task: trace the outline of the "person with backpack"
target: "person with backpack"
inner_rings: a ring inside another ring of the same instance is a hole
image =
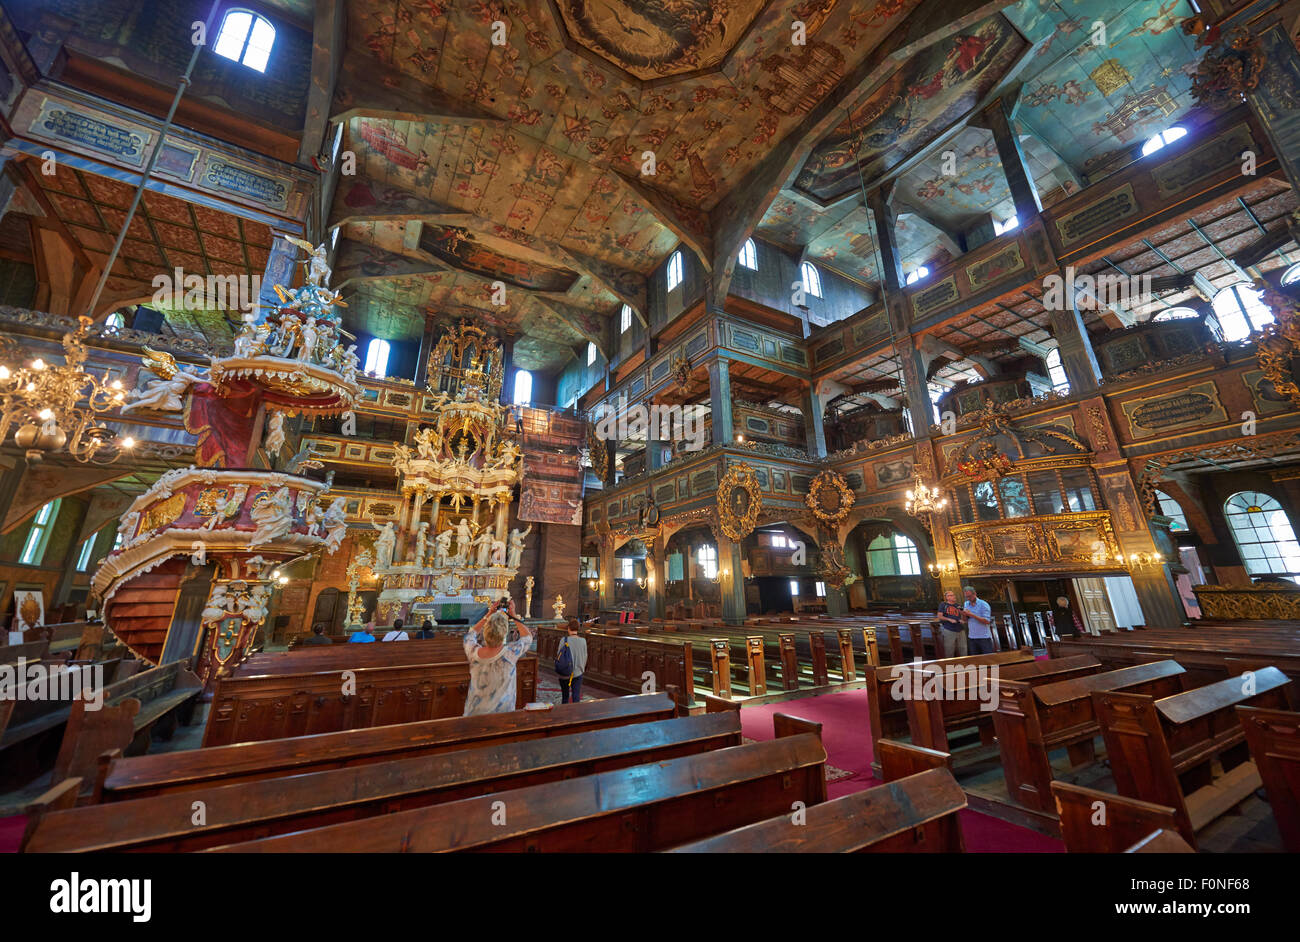
[[[579,635],[579,621],[575,618],[569,618],[567,626],[567,635],[562,641],[558,651],[554,666],[560,685],[562,704],[581,702],[581,683],[588,656],[586,640]]]

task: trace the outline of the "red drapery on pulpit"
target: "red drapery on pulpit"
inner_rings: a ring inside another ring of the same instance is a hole
[[[191,388],[184,415],[184,423],[186,430],[198,436],[196,451],[196,464],[200,467],[240,467],[246,462],[253,434],[261,393],[255,386],[242,384],[226,388],[226,394],[221,396],[212,384],[196,383]]]

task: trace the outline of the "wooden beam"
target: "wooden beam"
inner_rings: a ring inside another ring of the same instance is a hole
[[[343,30],[345,19],[345,3],[341,0],[316,0],[314,26],[311,82],[308,91],[306,114],[297,159],[298,165],[309,166],[312,157],[320,153],[329,121],[329,114],[344,48]]]

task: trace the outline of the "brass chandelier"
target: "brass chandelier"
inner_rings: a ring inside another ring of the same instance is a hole
[[[12,429],[14,443],[26,452],[28,461],[39,461],[46,455],[63,451],[79,462],[111,463],[136,444],[130,436],[120,439],[98,418],[104,413],[119,407],[126,401],[126,391],[121,381],[105,375],[101,380],[83,369],[88,354],[82,341],[91,320],[83,317],[77,332],[64,334],[62,340],[65,352],[63,364],[48,364],[38,357],[24,366],[0,365],[0,443],[7,440]]]
[[[917,473],[913,488],[906,492],[906,498],[905,509],[908,514],[919,517],[939,513],[947,507],[948,501],[938,484],[932,487],[926,484],[921,476]]]

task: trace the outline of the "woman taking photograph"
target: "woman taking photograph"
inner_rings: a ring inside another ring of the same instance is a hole
[[[518,617],[512,600],[502,599],[497,602],[482,619],[466,632],[464,646],[470,669],[470,686],[463,715],[467,716],[512,711],[516,709],[516,664],[531,648],[530,630]],[[511,619],[519,625],[519,639],[513,642],[506,643]]]

